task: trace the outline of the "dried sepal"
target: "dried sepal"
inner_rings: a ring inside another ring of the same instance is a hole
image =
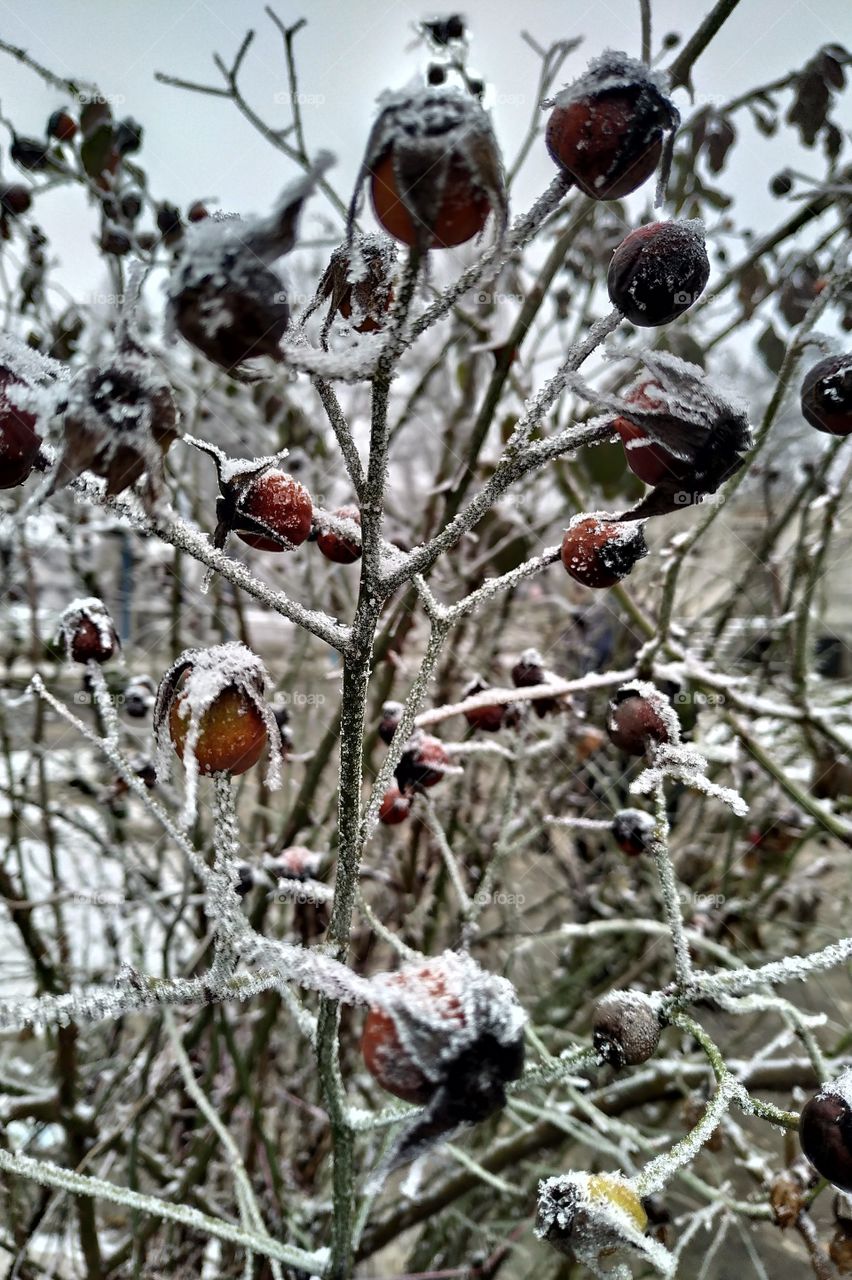
[[[306,314],[312,313],[323,301],[329,304],[322,332],[325,344],[334,318],[339,314],[357,333],[372,333],[380,330],[385,322],[394,297],[394,279],[397,251],[393,241],[385,235],[354,235],[351,243],[340,245],[332,252],[328,265],[319,282],[316,295]]]
[[[645,1235],[648,1219],[641,1200],[629,1180],[619,1173],[592,1174],[581,1172],[571,1172],[543,1180],[539,1186],[536,1234],[574,1261],[588,1266],[595,1275],[609,1274],[620,1275],[621,1271],[602,1271],[601,1266],[615,1254],[625,1252],[639,1255],[663,1277],[674,1276],[676,1259],[658,1241]]]

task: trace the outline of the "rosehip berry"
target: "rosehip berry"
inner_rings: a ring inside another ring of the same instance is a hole
[[[132,118],[128,117],[118,122],[114,132],[114,146],[120,155],[133,154],[141,149],[143,134],[143,126]]]
[[[39,172],[49,167],[50,160],[48,150],[44,143],[37,139],[15,136],[10,149],[11,159],[21,167],[32,172]]]
[[[392,1014],[374,1006],[367,1014],[361,1040],[361,1051],[368,1071],[386,1091],[408,1102],[422,1104],[430,1099],[436,1083],[428,1078],[400,1042]],[[417,966],[411,966],[387,979],[388,986],[399,987],[428,1014],[430,1021],[440,1024],[462,1026],[464,1018],[458,996],[447,990],[447,970],[441,956]]]
[[[235,685],[223,689],[200,717],[198,738],[193,751],[201,774],[210,775],[222,772],[239,775],[247,771],[260,759],[267,742],[267,728],[265,720],[251,699]],[[168,715],[169,731],[176,754],[183,759],[189,724],[189,713],[185,693],[179,690],[170,707]]]
[[[670,221],[647,224],[630,233],[615,250],[607,274],[607,283],[610,299],[635,326],[652,327],[667,324],[688,310],[699,297],[707,283],[710,268],[702,234],[695,223]]]
[[[655,824],[652,816],[648,813],[635,809],[627,809],[616,812],[612,824],[612,832],[616,843],[621,851],[631,857],[638,857],[649,850]]]
[[[78,131],[78,124],[66,109],[58,109],[51,114],[48,121],[46,131],[48,136],[63,142],[71,142]]]
[[[482,231],[492,210],[498,215],[501,231],[505,228],[508,211],[501,160],[488,115],[477,101],[459,91],[429,86],[413,93],[407,91],[386,97],[384,107],[371,132],[362,169],[350,209],[349,228],[351,235],[362,181],[369,176],[371,198],[376,219],[392,237],[422,251],[465,243]]]
[[[143,201],[142,193],[138,189],[132,188],[122,194],[120,202],[121,213],[128,221],[133,222],[139,215],[142,209]]]
[[[189,222],[195,223],[205,220],[210,214],[202,201],[194,201],[189,207],[187,211],[187,218]]]
[[[655,486],[668,479],[676,479],[685,482],[689,475],[690,463],[677,457],[663,446],[651,440],[642,428],[623,416],[619,416],[612,424],[621,438],[628,466],[638,478],[648,485]],[[660,401],[654,398],[653,390],[661,390],[660,384],[653,379],[647,379],[625,396],[625,400],[643,410],[652,411],[660,409]],[[677,424],[678,420],[661,416],[661,423]]]
[[[446,68],[441,64],[430,64],[427,71],[427,80],[430,86],[436,86],[444,84],[446,80]]]
[[[843,1191],[852,1191],[852,1070],[847,1069],[835,1081],[824,1084],[819,1092],[809,1099],[802,1110],[799,1123],[799,1137],[802,1151],[820,1175]]]
[[[325,557],[333,562],[341,564],[351,564],[361,558],[362,552],[360,544],[328,529],[319,533],[317,540],[317,546]],[[361,521],[360,512],[356,507],[346,506],[335,510],[334,515],[341,519],[350,519],[360,526]]]
[[[629,991],[610,993],[597,1004],[593,1017],[593,1043],[598,1055],[612,1066],[619,1068],[629,1065],[640,1065],[652,1057],[658,1047],[662,1025],[652,1002],[644,993]]]
[[[20,184],[13,184],[0,188],[0,206],[8,214],[12,216],[19,216],[25,213],[30,209],[32,202],[30,189]]]
[[[549,1178],[540,1184],[539,1191],[536,1234],[562,1253],[576,1260],[575,1245],[582,1250],[581,1258],[587,1260],[590,1245],[597,1246],[597,1257],[607,1256],[623,1243],[622,1224],[625,1220],[634,1231],[645,1233],[649,1221],[641,1200],[632,1187],[621,1175],[572,1173]]]
[[[841,356],[826,358],[815,365],[805,376],[801,389],[801,411],[808,423],[820,431],[838,436],[846,436],[852,433],[852,353]]]
[[[93,661],[102,664],[112,658],[119,648],[119,640],[111,618],[102,601],[95,597],[75,600],[67,606],[60,619],[59,634],[67,654],[73,661],[83,664]]]
[[[35,429],[36,419],[34,414],[17,406],[15,402],[15,388],[25,388],[8,369],[0,367],[0,488],[12,488],[24,483],[37,461],[42,441]]]
[[[379,811],[379,820],[386,825],[396,825],[406,820],[409,816],[411,808],[411,797],[405,794],[397,787],[391,787],[384,794]]]
[[[123,256],[132,250],[132,239],[124,229],[113,224],[107,224],[100,237],[100,246],[103,252],[116,256]]]
[[[450,765],[450,758],[442,742],[437,738],[419,730],[412,737],[396,766],[395,775],[400,789],[406,791],[414,786],[430,788],[441,782],[446,775]]]
[[[143,675],[132,679],[125,688],[123,706],[125,713],[133,718],[143,718],[149,715],[153,707],[156,690],[154,682],[149,676]]]
[[[582,514],[572,519],[564,535],[561,550],[561,561],[568,574],[582,585],[593,588],[609,588],[627,576],[638,561],[648,552],[642,522],[615,522],[596,512],[590,515]]]
[[[522,653],[512,668],[511,675],[515,687],[527,688],[548,682],[548,674],[544,667],[541,655],[535,648],[529,648]],[[558,700],[554,698],[539,698],[532,703],[538,717],[542,718],[546,715],[558,710],[559,704]]]
[[[489,732],[496,732],[500,730],[504,722],[506,707],[500,704],[492,704],[465,710],[464,716],[471,728]],[[487,690],[489,686],[477,675],[471,679],[462,692],[462,699],[465,700]]]
[[[390,745],[401,717],[403,709],[402,704],[396,701],[389,701],[384,704],[378,730],[379,737],[386,745]]]
[[[241,540],[258,551],[285,551],[288,543],[297,546],[305,542],[310,532],[313,513],[312,501],[307,489],[291,476],[279,470],[269,469],[253,481],[238,501],[233,528]],[[269,534],[263,533],[256,522],[268,528]]]
[[[586,195],[599,200],[619,199],[635,190],[655,172],[663,153],[663,132],[673,132],[679,121],[678,111],[661,89],[661,79],[624,54],[609,52],[592,63],[585,75],[554,98],[544,140],[552,158]]]
[[[644,755],[651,744],[661,745],[678,742],[679,738],[679,727],[676,715],[668,700],[652,685],[637,682],[620,688],[609,704],[606,726],[611,742],[620,749],[634,755]]]

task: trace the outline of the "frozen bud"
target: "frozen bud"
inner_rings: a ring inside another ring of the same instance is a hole
[[[476,707],[465,710],[464,715],[467,722],[471,728],[489,732],[499,731],[504,722],[506,707],[502,704],[497,703]],[[489,687],[480,676],[474,676],[462,690],[462,701],[487,691]]]
[[[609,50],[591,63],[584,75],[542,106],[552,107],[544,140],[552,158],[586,195],[598,200],[618,199],[635,190],[654,173],[663,154],[663,135],[668,134],[665,176],[674,132],[679,122],[679,113],[666,93],[666,77],[622,53]]]
[[[799,1138],[803,1153],[818,1172],[840,1190],[852,1192],[852,1068],[848,1068],[834,1081],[825,1083],[816,1095],[810,1098],[802,1109],[799,1125]]]
[[[402,715],[403,709],[402,704],[396,701],[389,701],[384,704],[378,729],[379,736],[386,745],[390,745]]]
[[[86,470],[106,479],[107,495],[114,496],[145,478],[142,496],[148,508],[154,505],[162,490],[164,456],[178,435],[178,415],[171,388],[150,357],[134,342],[127,338],[113,357],[81,371],[74,379],[58,408],[63,432],[63,448],[54,473],[52,491],[60,490]]]
[[[641,522],[634,523],[618,522],[601,513],[576,515],[571,521],[564,535],[561,548],[562,564],[570,576],[584,586],[600,589],[612,587],[630,573],[638,561],[648,553]]]
[[[645,1062],[656,1052],[661,1034],[661,1026],[654,1002],[643,993],[632,991],[610,993],[597,1004],[593,1018],[593,1043],[598,1055],[613,1067],[634,1066]]]
[[[802,414],[810,425],[823,432],[839,436],[846,436],[852,433],[852,353],[841,356],[827,358],[819,362],[808,371],[802,383],[800,398]]]
[[[613,818],[612,827],[613,837],[620,850],[628,856],[635,857],[642,855],[649,850],[655,824],[652,814],[632,808],[618,811]]]
[[[644,755],[649,748],[655,745],[677,743],[681,737],[677,716],[667,698],[652,685],[637,681],[621,687],[610,701],[608,711],[606,726],[611,742],[620,749],[634,755]]]
[[[505,229],[508,211],[501,157],[488,115],[476,100],[455,89],[434,86],[382,96],[382,110],[372,129],[350,209],[349,228],[351,233],[363,183],[369,177],[371,199],[377,220],[392,237],[421,251],[458,245],[481,233],[491,212],[496,213],[500,235]]]
[[[667,324],[690,308],[702,293],[708,281],[710,268],[700,222],[675,222],[648,223],[631,232],[615,250],[607,274],[607,284],[611,301],[632,324],[641,327],[654,327]]]
[[[59,641],[67,654],[73,661],[83,664],[93,661],[101,665],[113,657],[119,648],[119,640],[112,620],[103,602],[98,597],[74,600],[63,612],[59,623]]]

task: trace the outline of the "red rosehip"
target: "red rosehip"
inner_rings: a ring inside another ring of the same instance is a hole
[[[820,1091],[807,1101],[801,1112],[799,1124],[799,1137],[802,1151],[818,1173],[841,1190],[852,1192],[852,1070],[847,1069],[834,1081],[823,1085]]]
[[[450,766],[450,758],[442,742],[437,738],[419,730],[412,736],[396,767],[395,774],[400,789],[405,791],[414,786],[430,788],[441,782],[445,776]]]
[[[608,269],[607,282],[610,299],[632,324],[641,327],[653,327],[667,324],[690,308],[706,286],[710,268],[702,234],[694,223],[667,221],[647,224],[631,232],[615,250]]]
[[[668,699],[650,684],[638,682],[620,688],[609,703],[606,726],[611,742],[620,749],[634,755],[644,755],[650,745],[676,743],[679,739],[679,726],[676,715]]]
[[[297,546],[305,542],[310,534],[313,512],[311,497],[306,488],[291,476],[279,470],[270,469],[264,472],[250,484],[239,500],[233,525],[234,530],[243,542],[258,550],[279,552],[286,549],[285,542]],[[252,525],[255,520],[270,529],[270,535],[266,535]]]
[[[667,479],[685,480],[689,474],[690,464],[649,438],[642,428],[623,416],[619,416],[612,424],[621,438],[628,466],[638,478],[648,485],[655,486]],[[624,399],[645,411],[659,410],[661,403],[650,394],[656,389],[661,390],[659,383],[653,379],[647,379],[632,390]],[[662,423],[675,423],[676,419],[660,417]]]
[[[469,95],[438,87],[428,87],[412,93],[407,91],[385,97],[385,105],[371,132],[362,169],[350,209],[349,230],[351,235],[362,182],[369,175],[371,199],[376,218],[390,235],[405,244],[425,250],[462,244],[482,231],[492,210],[497,214],[502,232],[508,214],[501,160],[488,115]]]
[[[0,367],[0,488],[12,488],[24,483],[32,470],[38,457],[42,441],[35,429],[36,419],[34,414],[17,406],[15,402],[15,388],[24,388],[24,384],[18,381],[9,370]]]
[[[620,53],[608,52],[592,63],[584,76],[555,97],[544,140],[552,158],[586,195],[599,200],[619,199],[636,189],[653,174],[662,156],[664,131],[673,131],[679,120],[678,112],[660,87],[659,78],[648,72],[647,67]]]
[[[203,202],[197,200],[190,205],[187,211],[187,220],[194,223],[202,221],[209,217],[209,213]]]
[[[199,733],[194,752],[200,774],[209,775],[222,772],[239,775],[247,771],[260,759],[267,742],[267,727],[264,719],[252,700],[235,685],[222,690],[200,717]],[[169,732],[177,755],[183,757],[189,723],[188,711],[185,707],[185,693],[179,690],[170,707],[168,715]]]
[[[58,109],[51,114],[48,121],[46,131],[48,136],[63,142],[69,142],[73,140],[78,130],[78,124],[66,109]]]
[[[341,564],[351,564],[360,559],[362,553],[361,546],[356,542],[330,530],[319,532],[317,539],[317,546],[325,557],[333,562]],[[361,521],[360,512],[355,506],[345,506],[333,512],[338,518],[351,520],[360,526]]]
[[[476,729],[488,732],[498,732],[504,724],[506,705],[494,704],[466,710],[464,713],[465,719],[472,729]],[[487,690],[488,685],[478,676],[471,679],[462,692],[463,701]]]
[[[598,514],[581,514],[572,519],[564,536],[561,549],[561,560],[568,574],[582,585],[593,588],[610,588],[629,574],[635,565],[647,552],[642,522],[614,522]]]
[[[652,816],[646,812],[634,809],[627,809],[616,812],[612,824],[612,831],[616,844],[622,852],[631,857],[638,857],[648,851],[655,824]]]
[[[541,655],[535,648],[529,648],[522,653],[512,668],[511,675],[515,687],[527,688],[548,682],[548,674],[544,667]],[[558,700],[554,698],[538,698],[533,703],[534,710],[539,718],[558,710],[559,704]]]
[[[391,787],[384,794],[379,810],[379,818],[382,823],[388,825],[396,825],[406,820],[409,816],[411,808],[411,797],[405,794],[397,787]]]
[[[4,212],[12,216],[19,216],[25,213],[30,209],[32,201],[30,189],[20,184],[11,184],[0,188],[0,206]]]
[[[852,433],[852,353],[841,356],[825,358],[810,369],[804,378],[801,389],[801,411],[808,423],[820,431],[838,436],[846,436]]]
[[[382,1009],[375,1007],[370,1009],[365,1020],[361,1042],[361,1050],[367,1070],[387,1092],[410,1103],[422,1104],[428,1101],[435,1089],[435,1082],[427,1077],[410,1052],[406,1051],[399,1038],[393,1016]],[[417,965],[412,965],[387,979],[389,985],[402,989],[429,1017],[436,1026],[461,1026],[465,1023],[459,996],[448,990],[448,972],[441,956]]]
[[[63,610],[58,635],[72,661],[83,664],[93,661],[102,664],[112,658],[119,648],[119,639],[110,616],[101,600],[93,597],[74,601]]]

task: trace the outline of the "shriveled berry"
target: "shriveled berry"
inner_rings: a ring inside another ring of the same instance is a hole
[[[649,848],[655,825],[653,817],[649,813],[635,809],[625,809],[615,813],[612,824],[612,832],[616,843],[620,850],[628,856],[637,857],[647,852]]]
[[[561,561],[568,574],[582,585],[593,588],[609,588],[627,576],[639,560],[647,554],[643,523],[639,522],[615,522],[596,512],[592,515],[581,514],[572,519],[564,535],[561,548]]]
[[[672,132],[680,119],[677,110],[663,91],[661,78],[627,55],[610,51],[593,62],[581,80],[568,86],[547,105],[553,105],[544,140],[551,157],[585,194],[599,200],[619,199],[636,189],[654,173],[662,157],[664,131]]]
[[[395,825],[404,821],[409,817],[411,808],[411,797],[405,794],[397,787],[391,787],[384,793],[379,810],[379,818],[382,823],[388,825]]]
[[[637,327],[653,327],[667,324],[688,310],[698,298],[707,284],[710,268],[700,224],[686,221],[678,222],[668,221],[647,224],[630,233],[615,250],[607,274],[607,284],[611,302]]]
[[[247,771],[260,759],[267,742],[267,728],[264,719],[250,698],[234,685],[224,689],[200,717],[199,732],[194,752],[200,774],[209,775],[221,772],[239,775]],[[168,716],[170,735],[177,755],[183,758],[189,721],[184,695],[180,690],[171,705]]]
[[[808,423],[820,431],[838,436],[846,436],[852,433],[852,353],[845,355],[827,358],[819,362],[809,370],[803,381],[801,389],[801,411]]]
[[[611,742],[620,749],[634,755],[644,755],[649,746],[673,743],[679,741],[679,727],[676,714],[667,698],[651,685],[640,681],[619,689],[609,704],[606,726]]]
[[[242,541],[255,549],[263,551],[284,551],[287,543],[297,546],[305,542],[311,530],[313,511],[311,498],[306,488],[291,476],[279,470],[271,469],[262,473],[243,494],[238,503],[233,528]],[[258,522],[270,530],[269,535],[263,533],[253,522]]]
[[[628,1065],[639,1065],[653,1056],[659,1044],[661,1025],[652,1001],[641,992],[625,991],[610,993],[597,1004],[593,1017],[593,1043],[598,1055],[611,1065],[618,1068]]]
[[[500,730],[504,723],[506,708],[504,704],[495,703],[488,705],[468,709],[464,711],[465,719],[471,728],[489,732],[496,732]],[[469,681],[462,693],[462,699],[465,700],[488,690],[488,685],[477,675]]]
[[[30,209],[32,202],[30,189],[20,184],[11,184],[0,188],[0,207],[8,214],[12,216],[19,216],[25,213]]]
[[[847,1069],[835,1081],[824,1084],[818,1093],[808,1100],[801,1112],[799,1124],[799,1137],[802,1151],[818,1173],[842,1191],[852,1191],[852,1069]]]
[[[322,554],[328,559],[338,564],[351,564],[361,558],[362,551],[360,544],[342,535],[331,530],[324,530],[317,536],[317,545]],[[360,526],[361,521],[360,512],[356,507],[346,506],[335,510],[334,515],[341,519],[350,519]]]
[[[528,688],[548,682],[548,674],[544,666],[541,654],[534,648],[529,648],[522,653],[512,668],[511,673],[513,684],[520,688]],[[559,709],[558,698],[544,698],[534,699],[533,706],[539,719]]]
[[[48,136],[63,142],[71,142],[78,131],[78,124],[66,109],[60,108],[52,113],[48,120],[46,131]]]

